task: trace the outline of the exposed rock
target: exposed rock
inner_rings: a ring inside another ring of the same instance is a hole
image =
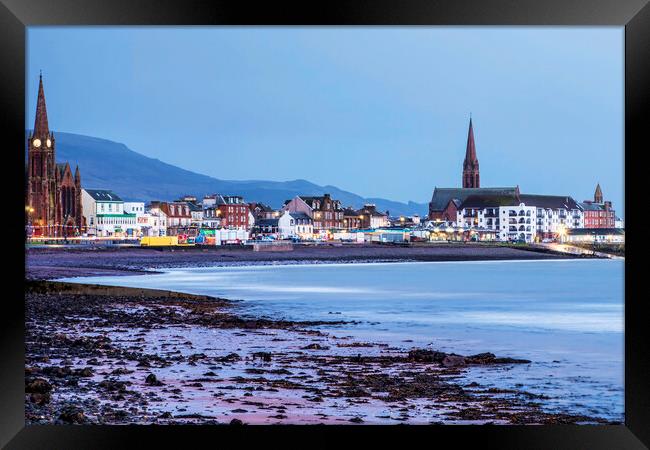
[[[41,378],[37,378],[28,382],[26,380],[25,393],[37,393],[42,394],[49,393],[52,389],[52,385],[47,381]]]
[[[146,377],[145,382],[147,385],[154,386],[162,386],[163,384],[160,380],[159,381],[155,375],[151,373]]]
[[[66,406],[61,412],[58,419],[66,423],[75,424],[80,424],[86,422],[86,418],[84,412],[79,407],[73,406]]]
[[[50,402],[51,398],[51,397],[50,393],[32,393],[30,396],[30,402],[34,403],[40,406],[42,406]]]
[[[521,364],[530,363],[530,360],[505,357],[498,358],[492,353],[486,352],[466,357],[466,362],[469,364]]]
[[[313,343],[306,346],[301,348],[301,349],[306,350],[327,350],[330,348],[327,346],[321,346],[321,345],[317,343]]]
[[[257,359],[258,358],[265,362],[270,362],[272,358],[271,353],[267,352],[254,352],[256,353],[252,353],[253,359]]]
[[[77,369],[74,371],[74,375],[82,377],[92,377],[94,373],[92,368],[88,367],[81,369]]]
[[[465,366],[466,362],[464,357],[459,355],[447,355],[442,361],[442,365],[446,367],[456,367]]]
[[[233,362],[241,360],[241,357],[236,353],[231,353],[223,357],[217,358],[216,359],[221,362]]]
[[[443,352],[435,351],[424,349],[414,349],[408,352],[408,360],[418,362],[441,363],[447,355],[447,354]]]

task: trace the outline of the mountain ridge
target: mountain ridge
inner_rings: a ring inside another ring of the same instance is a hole
[[[382,198],[367,198],[331,185],[321,186],[304,179],[281,181],[259,180],[232,180],[220,179],[188,170],[136,152],[124,144],[98,137],[62,132],[55,132],[57,162],[69,161],[73,169],[78,164],[81,172],[82,187],[99,189],[110,189],[127,201],[173,200],[185,195],[194,195],[201,199],[204,195],[214,193],[242,195],[246,201],[254,201],[266,203],[275,208],[279,208],[285,201],[299,195],[322,195],[328,192],[345,207],[361,208],[365,203],[375,203],[378,210],[389,211],[391,215],[407,215],[418,214],[423,217],[427,211],[427,204],[410,201],[406,203]]]

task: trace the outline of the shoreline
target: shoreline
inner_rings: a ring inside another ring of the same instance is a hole
[[[538,248],[518,248],[506,246],[488,246],[468,244],[437,244],[428,246],[394,247],[383,245],[348,245],[306,246],[283,252],[254,252],[249,249],[236,248],[190,249],[112,248],[79,249],[59,248],[26,248],[26,278],[36,280],[91,276],[147,274],[168,268],[263,265],[288,265],[348,263],[426,262],[497,261],[528,261],[551,260],[592,259]]]
[[[488,353],[461,356],[427,349],[389,347],[379,342],[361,342],[318,331],[318,325],[351,325],[341,321],[299,322],[241,316],[238,302],[181,292],[46,281],[26,281],[26,423],[30,423],[286,423],[611,423],[597,418],[542,412],[541,397],[527,392],[486,389],[475,383],[464,383],[462,375],[474,366],[524,364],[531,362]]]

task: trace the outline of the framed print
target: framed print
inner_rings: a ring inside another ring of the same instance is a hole
[[[167,445],[198,437],[331,442],[396,434],[498,448],[643,448],[648,445],[648,364],[641,284],[640,199],[648,99],[650,7],[644,2],[387,2],[247,7],[230,2],[2,1],[3,100],[9,173],[12,218],[6,241],[23,264],[11,263],[4,336],[2,444],[10,448],[107,447],[157,438]]]

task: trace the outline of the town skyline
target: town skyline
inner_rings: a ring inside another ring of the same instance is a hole
[[[434,187],[458,187],[462,168],[459,162],[463,159],[470,113],[474,124],[476,147],[481,162],[481,183],[485,186],[519,185],[523,191],[543,194],[570,195],[579,201],[591,198],[596,184],[599,182],[607,197],[614,203],[622,218],[624,214],[623,204],[622,99],[619,105],[621,111],[619,122],[611,122],[611,127],[600,126],[553,138],[559,143],[558,148],[540,154],[535,148],[548,141],[548,136],[536,135],[518,146],[512,143],[513,136],[497,136],[504,127],[503,121],[509,121],[515,137],[526,131],[536,130],[534,126],[525,122],[525,117],[508,116],[509,108],[491,108],[497,112],[493,114],[484,106],[490,95],[476,98],[477,107],[460,112],[462,101],[437,121],[429,123],[429,130],[424,127],[428,112],[420,105],[419,111],[412,111],[401,123],[396,112],[391,123],[400,123],[388,131],[377,129],[376,135],[366,145],[375,145],[374,159],[367,160],[366,148],[357,154],[343,145],[334,145],[329,152],[317,147],[328,144],[339,143],[355,134],[353,127],[343,128],[340,138],[336,136],[328,141],[317,138],[333,123],[326,123],[321,128],[315,118],[299,140],[288,134],[282,137],[283,126],[266,146],[258,143],[257,147],[277,151],[270,155],[283,156],[278,158],[269,156],[269,150],[256,150],[268,156],[256,155],[264,164],[250,164],[252,140],[245,144],[229,131],[219,135],[225,125],[216,125],[214,133],[210,130],[198,134],[198,144],[193,143],[198,133],[184,133],[182,123],[176,133],[183,136],[192,136],[190,144],[181,145],[184,150],[170,151],[169,148],[179,148],[178,137],[170,139],[164,124],[156,131],[146,119],[141,125],[126,118],[138,111],[136,115],[143,114],[138,103],[147,99],[151,101],[152,92],[144,92],[142,99],[132,99],[123,116],[106,119],[109,113],[116,113],[108,98],[115,96],[120,99],[142,80],[132,80],[139,77],[137,71],[129,71],[128,64],[119,86],[109,82],[115,79],[114,72],[104,75],[102,70],[98,70],[100,81],[94,72],[84,77],[87,82],[71,90],[70,83],[79,83],[75,76],[68,77],[76,64],[60,71],[63,60],[50,66],[46,62],[61,57],[61,51],[49,52],[49,58],[40,57],[48,50],[57,49],[72,45],[68,29],[29,29],[29,52],[28,77],[37,76],[41,67],[46,77],[48,99],[54,98],[52,116],[56,117],[50,128],[54,131],[72,132],[126,143],[132,150],[183,168],[222,179],[260,179],[283,181],[301,178],[323,185],[332,185],[368,197],[383,197],[391,200],[427,202]],[[375,119],[362,123],[357,137],[351,148],[361,145],[359,142],[367,136],[374,135],[364,128],[381,121],[367,109],[358,114],[341,113],[349,119],[369,115]],[[350,169],[372,168],[372,172],[390,182],[384,183],[351,176]],[[222,148],[237,148],[247,166],[238,167],[242,162],[228,158],[227,171],[218,159],[224,157]],[[30,128],[30,118],[34,118],[35,83],[28,83],[27,128]],[[162,104],[162,97],[148,105],[148,110],[154,118],[169,112],[171,106]],[[84,31],[95,37],[83,45],[90,47],[98,41],[105,46],[106,33],[114,33],[114,29]],[[242,49],[242,34],[240,30],[231,30],[240,36],[223,36],[224,30],[219,30],[222,40],[228,41],[232,46],[230,56],[237,53],[234,49],[237,43]],[[611,29],[586,29],[587,33],[593,33],[610,42],[621,38]],[[213,120],[227,117],[233,98],[226,96],[227,103],[216,109]],[[611,98],[598,97],[590,100],[597,110],[617,103]],[[149,35],[141,30],[128,30],[138,35],[140,51],[152,42],[141,42],[150,39]],[[115,55],[119,56],[121,46],[124,51],[129,35],[111,44]],[[585,80],[590,90],[612,78],[612,72],[598,80]],[[369,78],[356,77],[351,68],[345,68],[353,85]],[[302,33],[303,37],[309,33],[305,30],[276,30],[285,33],[281,41],[288,42],[286,34]],[[97,97],[81,99],[83,93],[100,87]],[[358,37],[379,40],[372,32],[362,33],[354,30]],[[417,145],[413,145],[411,151],[399,152],[400,146],[412,145],[413,139],[421,139]],[[152,83],[160,83],[160,77],[151,75],[156,71],[144,70]],[[285,93],[286,89],[277,89],[276,96],[270,96],[266,90],[266,100],[276,99]],[[307,36],[304,48],[313,48],[317,38]],[[621,134],[620,152],[606,149],[617,145],[611,145]],[[71,121],[81,113],[91,120],[81,120],[76,128]],[[267,112],[272,110],[287,114],[287,105],[264,109]],[[609,111],[595,115],[601,120],[617,115]],[[192,98],[188,100],[192,105],[200,104],[200,100],[191,96],[194,91],[183,92]],[[37,41],[45,35],[56,37],[47,44]],[[239,134],[257,130],[240,124]],[[122,139],[116,133],[129,122],[129,133],[126,129]],[[261,134],[269,132],[271,123],[262,123]],[[288,142],[287,151],[278,151],[277,148],[282,142]],[[584,118],[575,121],[575,130],[584,125]],[[236,111],[243,123],[247,121],[243,110]],[[329,62],[344,67],[338,59],[330,56]],[[411,36],[398,36],[398,42],[414,38]],[[306,163],[302,153],[310,155],[312,163]],[[332,41],[330,30],[320,31]],[[297,147],[305,149],[297,157],[294,152]],[[577,136],[582,144],[578,148],[573,141]],[[580,91],[575,95],[585,97],[587,90]],[[249,121],[254,122],[263,115],[252,116]],[[255,86],[257,78],[250,80],[248,86]],[[131,47],[130,50],[133,59],[135,54],[141,55]],[[387,97],[397,97],[394,91],[386,94]],[[313,148],[305,146],[305,142],[314,142]],[[73,58],[87,58],[82,52]],[[407,121],[418,115],[417,123]],[[377,106],[383,107],[384,100],[378,100]],[[268,31],[252,30],[259,34],[269,33]],[[538,94],[531,93],[531,99],[538,99]],[[91,121],[98,121],[92,132]],[[330,48],[322,42],[320,50]],[[505,160],[510,170],[503,171]],[[602,63],[594,54],[589,57]],[[256,35],[250,38],[251,42],[260,37]],[[215,30],[202,30],[201,33],[214,32]],[[572,153],[567,153],[566,145],[572,149]],[[144,61],[137,61],[140,70]],[[197,148],[189,153],[186,147]],[[520,150],[523,145],[532,150]],[[74,34],[85,30],[73,29]],[[105,64],[100,61],[98,65],[101,69]],[[549,50],[538,41],[538,46]],[[247,62],[252,65],[256,61],[251,59]],[[158,38],[164,34],[157,30]],[[432,30],[419,30],[421,34]],[[558,32],[558,30],[546,30],[546,32]],[[576,29],[569,32],[578,35]],[[430,142],[422,138],[428,135]],[[602,134],[610,135],[604,140]],[[516,104],[517,99],[508,99]],[[206,95],[206,101],[213,97]],[[585,152],[592,157],[585,158]],[[250,78],[250,73],[242,73]],[[593,119],[593,111],[588,114]],[[397,90],[404,87],[398,84]],[[468,38],[466,44],[473,42]],[[96,37],[99,32],[103,37]]]

